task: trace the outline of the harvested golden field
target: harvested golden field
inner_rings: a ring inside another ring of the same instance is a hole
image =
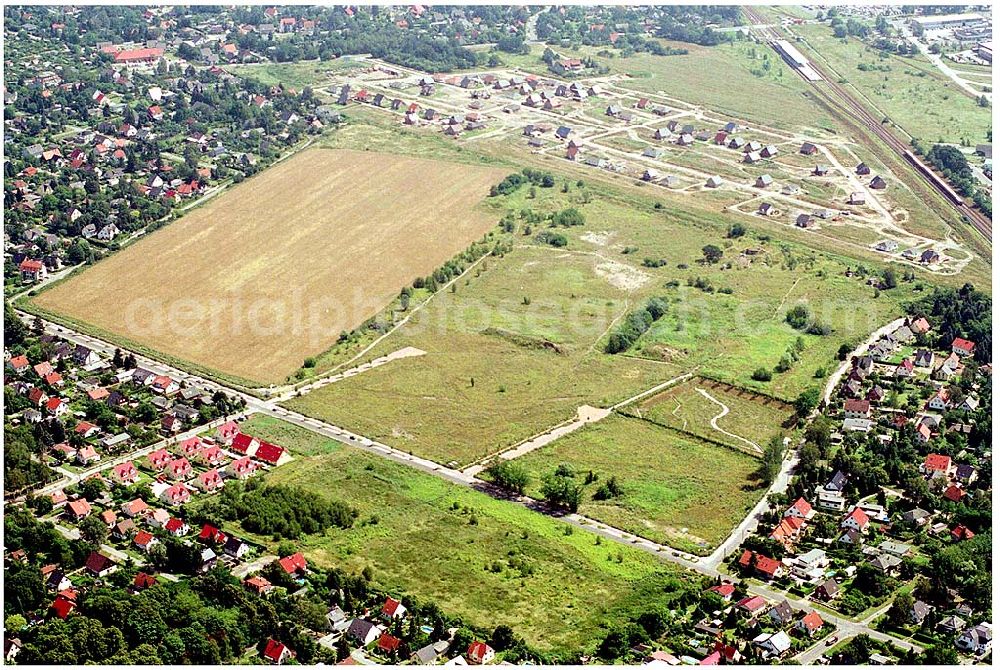
[[[304,359],[329,347],[341,331],[353,329],[379,310],[416,277],[426,275],[488,231],[497,220],[477,205],[506,174],[504,170],[372,152],[312,148],[252,178],[172,224],[36,297],[36,305],[119,338],[232,377],[261,382],[280,382],[301,365]]]

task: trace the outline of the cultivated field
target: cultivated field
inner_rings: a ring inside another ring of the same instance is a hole
[[[598,423],[587,426],[549,445],[516,460],[532,474],[531,495],[540,496],[541,476],[553,473],[560,464],[569,464],[582,485],[589,471],[600,477],[598,481],[585,487],[580,513],[613,526],[688,551],[706,553],[720,543],[764,493],[753,484],[752,474],[759,465],[756,459],[729,448],[711,444],[637,418],[613,416]],[[600,501],[593,498],[599,484],[613,476],[624,491],[621,497]]]
[[[426,275],[493,227],[497,220],[478,204],[507,171],[372,152],[313,148],[249,180],[156,233],[37,297],[36,304],[152,349],[235,377],[262,382],[279,382],[301,365],[304,358],[327,349],[342,331],[356,327],[381,308],[416,277]]]
[[[326,439],[287,423],[251,416],[246,429],[256,435],[289,445],[299,457],[269,474],[269,482],[298,485],[356,507],[361,512],[353,528],[300,538],[299,545],[309,560],[325,567],[342,567],[357,573],[370,566],[377,585],[438,603],[444,612],[489,630],[500,624],[508,624],[531,644],[552,652],[592,648],[605,622],[615,619],[651,589],[669,593],[673,572],[668,565],[643,552],[611,543],[596,544],[593,535],[577,530],[567,535],[568,526],[548,517]],[[272,546],[270,538],[254,538]]]

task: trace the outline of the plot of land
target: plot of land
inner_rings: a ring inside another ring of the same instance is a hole
[[[289,444],[299,457],[269,474],[269,481],[302,486],[330,498],[346,502],[360,510],[359,519],[349,531],[333,529],[320,536],[306,536],[298,542],[308,560],[326,567],[342,567],[357,573],[370,566],[376,582],[382,587],[436,602],[447,613],[490,630],[500,624],[508,624],[531,644],[555,652],[592,647],[603,625],[647,596],[651,589],[670,600],[673,570],[649,554],[611,543],[595,544],[594,535],[578,530],[566,535],[567,526],[546,516],[436,478],[274,420],[251,417],[246,429],[256,435]],[[255,538],[271,546],[270,538]]]
[[[789,423],[795,413],[792,407],[780,401],[707,379],[697,378],[677,385],[626,410],[630,414],[742,450],[756,453],[751,444],[763,448],[774,435],[787,435],[790,431]],[[716,421],[716,429],[711,422],[723,412],[723,406],[729,410]],[[706,394],[716,401],[710,400]]]
[[[661,211],[641,202],[628,202],[587,186],[588,202],[574,186],[567,195],[560,188],[538,189],[535,198],[525,197],[526,189],[493,204],[519,212],[523,206],[539,211],[574,205],[586,216],[585,226],[566,229],[567,247],[556,249],[535,243],[519,229],[514,250],[501,258],[492,258],[456,285],[456,293],[443,293],[366,356],[371,358],[411,345],[428,353],[424,356],[398,361],[288,401],[289,407],[438,462],[464,465],[500,451],[575,417],[578,406],[607,407],[691,369],[773,396],[790,399],[817,381],[816,368],[834,365],[837,348],[845,341],[856,341],[895,315],[906,287],[884,292],[877,301],[861,279],[843,276],[849,263],[797,247],[748,237],[733,243],[705,217],[680,209]],[[657,294],[670,300],[669,311],[626,354],[604,354],[608,333],[623,315]],[[784,322],[786,311],[800,300],[834,330],[830,336],[804,335]],[[774,374],[772,382],[754,382],[750,376],[757,366],[772,370],[800,336],[805,348],[789,371]],[[707,242],[725,247],[723,262],[711,266],[698,263]],[[687,285],[700,277],[714,286],[712,294]],[[666,261],[659,268],[644,267],[644,258]],[[749,257],[742,250],[753,247],[761,252]]]
[[[37,298],[38,305],[152,349],[239,378],[268,382],[280,381],[301,365],[304,358],[325,350],[342,330],[351,330],[373,314],[416,277],[426,275],[489,230],[497,221],[477,205],[507,171],[371,152],[313,148],[245,182],[216,200]]]
[[[723,539],[764,493],[751,483],[752,474],[758,466],[758,460],[731,449],[711,444],[637,418],[615,416],[583,428],[541,449],[516,460],[531,472],[533,481],[529,493],[539,497],[542,476],[553,473],[560,464],[568,464],[582,483],[590,470],[599,477],[599,481],[586,487],[580,513],[618,528],[693,552],[707,553]],[[624,490],[622,497],[601,501],[592,499],[597,487],[613,475]]]

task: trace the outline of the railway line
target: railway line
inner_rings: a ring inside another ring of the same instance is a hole
[[[917,172],[931,187],[945,198],[951,206],[983,236],[988,242],[992,243],[992,221],[988,216],[971,206],[948,185],[946,181],[912,153],[909,145],[884,126],[880,120],[874,117],[865,105],[857,99],[827,71],[812,62],[810,68],[820,75],[819,79],[803,76],[820,98],[834,110],[862,125],[869,130],[901,158],[914,167]],[[776,43],[782,39],[778,31],[767,23],[755,7],[744,7],[744,12],[753,23],[759,26],[758,30],[768,44],[777,50]],[[795,68],[801,76],[802,70]]]

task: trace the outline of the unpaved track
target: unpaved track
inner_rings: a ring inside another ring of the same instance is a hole
[[[717,422],[722,418],[729,414],[730,408],[726,405],[712,396],[702,388],[695,388],[699,393],[711,402],[722,408],[721,412],[710,420],[710,424],[712,428],[721,433],[738,441],[748,445],[758,453],[763,453],[761,447],[752,441],[730,432],[720,427]]]

